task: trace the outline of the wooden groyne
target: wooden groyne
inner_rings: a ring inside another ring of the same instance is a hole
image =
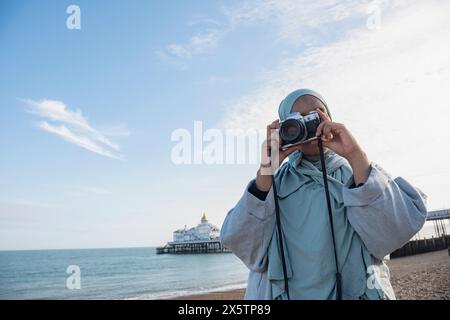
[[[165,246],[156,248],[156,254],[188,254],[211,253],[227,253],[232,252],[225,248],[219,240],[210,240],[208,241],[197,241],[175,242],[168,242]]]
[[[434,251],[446,249],[450,248],[450,235],[442,235],[441,237],[425,239],[416,240],[412,240],[407,243],[402,247],[391,253],[390,257],[394,258],[406,256]]]

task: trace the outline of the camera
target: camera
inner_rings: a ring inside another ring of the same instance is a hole
[[[316,111],[310,111],[306,116],[302,116],[299,112],[292,113],[283,121],[280,123],[280,127],[279,134],[282,141],[281,145],[281,149],[286,149],[291,146],[308,142],[316,139],[316,134],[317,128],[322,121],[319,115]]]

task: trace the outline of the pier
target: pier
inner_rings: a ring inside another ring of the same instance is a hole
[[[411,240],[400,248],[391,253],[390,257],[394,258],[412,255],[446,249],[448,249],[450,254],[450,236],[447,231],[447,227],[446,224],[450,224],[450,209],[440,210],[432,211],[428,212],[427,221],[432,221],[434,228],[434,234],[436,235],[430,238],[418,239]]]
[[[218,253],[227,253],[232,252],[225,248],[219,240],[209,240],[207,241],[196,241],[174,242],[168,242],[165,246],[156,248],[156,254],[185,254]]]
[[[444,235],[437,238],[432,237],[432,238],[419,239],[415,240],[411,240],[400,248],[391,253],[390,257],[395,258],[413,255],[423,253],[441,250],[450,248],[450,235]],[[450,250],[449,253],[450,256]]]
[[[219,237],[220,231],[218,227],[208,222],[207,214],[203,214],[199,224],[195,227],[189,228],[185,225],[184,229],[178,229],[173,232],[173,241],[168,243],[164,246],[156,248],[156,254],[182,254],[221,253],[232,252],[225,248],[220,241]]]

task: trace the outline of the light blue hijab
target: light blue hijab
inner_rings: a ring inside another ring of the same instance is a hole
[[[334,258],[333,245],[319,158],[307,157],[298,151],[289,156],[289,160],[275,174],[275,182],[277,186],[284,246],[288,275],[288,281],[291,299],[336,299],[335,279],[336,269]],[[369,290],[366,285],[366,274],[367,266],[372,263],[371,257],[361,240],[348,221],[343,201],[342,191],[343,185],[352,177],[352,171],[347,161],[330,150],[326,150],[325,157],[328,174],[328,181],[332,206],[338,259],[342,277],[342,293],[344,299],[357,299],[362,296],[374,299],[379,299],[378,293],[374,290]],[[275,229],[268,251],[268,275],[272,288],[272,295],[274,299],[286,299],[277,230]],[[292,107],[296,100],[303,95],[311,95],[321,100],[328,109],[324,100],[318,93],[307,89],[301,89],[291,93],[282,101],[279,107],[279,114],[280,120],[284,120],[291,112]]]

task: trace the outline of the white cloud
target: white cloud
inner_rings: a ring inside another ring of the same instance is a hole
[[[221,25],[221,23],[217,21],[206,16],[201,15],[197,15],[192,17],[191,17],[187,23],[187,25],[192,26],[200,25],[205,26],[209,26],[209,27],[213,26],[216,27],[220,27]]]
[[[79,135],[73,132],[63,125],[57,126],[50,125],[45,121],[43,121],[38,124],[38,127],[45,131],[55,134],[61,137],[65,140],[68,141],[95,153],[108,157],[118,159],[123,159],[120,157],[115,155],[111,152],[107,150],[100,146],[89,138],[85,136]]]
[[[278,67],[261,74],[259,87],[250,93],[225,104],[225,113],[220,125],[227,128],[263,128],[276,117],[278,104],[289,92],[300,87],[308,87],[320,91],[329,103],[335,121],[346,123],[355,134],[370,156],[395,174],[404,176],[424,187],[434,183],[431,174],[428,180],[422,175],[434,172],[436,168],[449,168],[450,149],[446,148],[450,135],[447,130],[450,111],[447,106],[450,96],[450,46],[447,38],[450,33],[450,3],[435,1],[410,1],[407,6],[394,6],[384,11],[381,28],[375,31],[368,30],[365,26],[351,32],[343,39],[328,45],[309,49],[280,63]],[[434,196],[429,198],[431,206],[437,206],[446,195],[432,191]],[[450,175],[447,170],[446,177],[450,182]]]
[[[43,130],[57,135],[67,141],[91,151],[104,156],[116,159],[123,159],[122,155],[118,155],[112,150],[117,151],[120,149],[119,145],[109,140],[103,133],[91,126],[86,118],[82,114],[80,110],[73,111],[69,110],[63,102],[52,100],[40,100],[42,101],[24,100],[28,107],[27,110],[31,113],[47,119],[48,121],[41,121],[38,123],[38,127]],[[59,123],[59,125],[51,124],[49,122]]]
[[[200,33],[198,33],[190,37],[190,38],[187,42],[182,44],[174,43],[170,44],[163,50],[157,51],[157,54],[161,59],[170,61],[178,65],[183,68],[187,67],[186,66],[185,61],[190,59],[196,56],[209,52],[217,47],[221,38],[225,32],[217,28],[213,28]]]
[[[367,3],[375,1],[351,0],[344,1],[328,0],[315,1],[305,0],[247,0],[234,7],[226,8],[223,10],[233,28],[243,24],[253,24],[268,23],[276,27],[281,40],[285,40],[291,44],[297,44],[313,37],[315,35],[310,31],[317,31],[320,27],[343,21],[346,19],[366,15],[367,7]]]
[[[167,45],[165,49],[155,52],[163,60],[170,61],[183,69],[187,68],[187,60],[199,55],[211,52],[219,46],[219,42],[228,34],[243,25],[258,25],[267,24],[273,26],[278,30],[279,40],[284,41],[289,44],[294,45],[304,44],[311,45],[322,39],[322,35],[319,31],[324,28],[323,32],[329,33],[333,32],[332,25],[351,18],[368,16],[371,12],[371,8],[378,8],[382,9],[403,2],[402,0],[348,0],[344,1],[330,0],[313,1],[307,0],[245,0],[234,6],[226,6],[221,9],[226,23],[221,24],[214,20],[203,16],[191,18],[188,25],[205,25],[205,31],[194,34],[186,43],[174,43]]]
[[[74,197],[79,197],[91,195],[99,196],[108,195],[112,193],[108,190],[104,188],[100,187],[89,187],[82,189],[78,190],[74,190],[67,192],[68,195]]]

